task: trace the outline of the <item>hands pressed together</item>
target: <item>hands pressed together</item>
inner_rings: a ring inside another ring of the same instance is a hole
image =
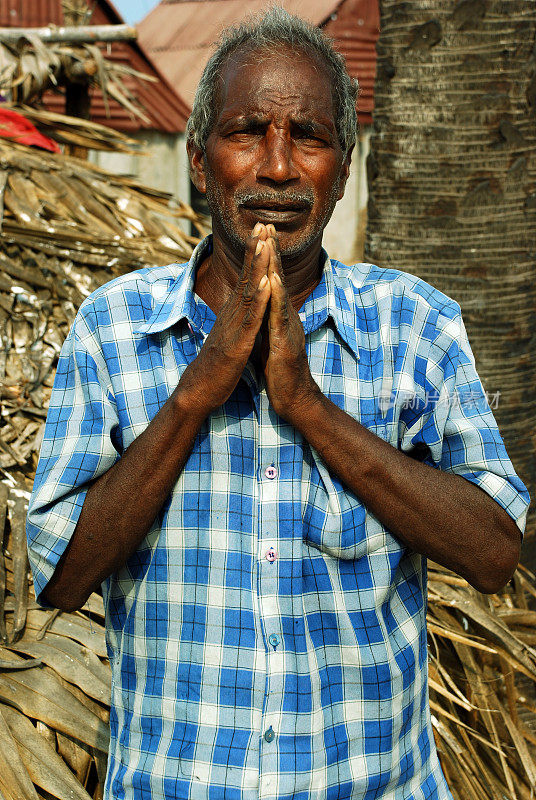
[[[278,240],[274,226],[257,223],[247,241],[242,271],[232,294],[220,311],[215,323],[196,360],[189,365],[181,380],[180,388],[193,395],[197,411],[206,416],[225,402],[236,386],[252,352],[258,335],[262,335],[261,360],[269,399],[276,413],[290,422],[305,409],[320,391],[310,372],[305,349],[305,337],[302,323],[284,283]]]

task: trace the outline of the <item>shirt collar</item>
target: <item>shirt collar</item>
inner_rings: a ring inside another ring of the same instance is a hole
[[[320,282],[306,299],[299,312],[306,334],[318,329],[331,317],[338,332],[358,359],[359,351],[357,339],[357,322],[353,292],[346,281],[339,276],[337,268],[338,262],[330,260],[325,250],[321,250],[324,261],[322,276]],[[195,273],[197,268],[212,250],[212,236],[208,236],[197,245],[185,267],[171,285],[164,297],[156,301],[153,310],[148,319],[135,327],[134,333],[152,334],[167,330],[182,319],[186,319],[189,323],[199,329],[204,327],[200,314],[200,309],[193,292]]]
[[[324,260],[322,276],[320,282],[306,299],[299,313],[306,334],[314,331],[321,327],[330,317],[333,321],[337,331],[352,351],[359,360],[359,350],[357,338],[357,317],[355,309],[355,298],[354,291],[348,280],[344,280],[338,270],[339,263],[330,259],[324,249],[321,254]]]
[[[198,317],[199,312],[194,293],[194,281],[196,269],[210,253],[212,249],[212,237],[208,236],[197,245],[185,267],[172,283],[165,295],[157,300],[149,317],[134,328],[133,333],[150,334],[162,332],[170,328],[182,319],[186,319],[191,325],[201,328],[201,321]]]

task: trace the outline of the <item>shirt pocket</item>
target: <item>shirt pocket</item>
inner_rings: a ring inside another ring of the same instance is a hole
[[[304,472],[302,482],[302,518],[304,543],[331,557],[343,559],[358,559],[382,549],[390,550],[401,549],[401,546],[384,525],[365,506],[358,496],[345,487],[336,476],[332,475],[315,450],[311,449],[304,456]]]

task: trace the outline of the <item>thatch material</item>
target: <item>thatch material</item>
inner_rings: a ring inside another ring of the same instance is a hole
[[[152,264],[163,264],[189,257],[195,239],[184,233],[177,223],[179,218],[194,221],[203,232],[200,219],[183,203],[174,212],[168,208],[169,198],[164,194],[141,187],[133,181],[112,176],[87,163],[76,159],[43,152],[0,140],[0,161],[4,168],[0,176],[0,217],[2,234],[0,239],[0,379],[3,383],[2,416],[0,423],[0,468],[22,467],[28,475],[35,468],[47,400],[59,349],[80,303],[93,290],[116,275]]]
[[[61,144],[103,151],[131,153],[139,150],[140,144],[136,139],[130,138],[110,127],[80,118],[68,116],[43,109],[30,106],[10,104],[10,108],[26,117],[44,134]]]
[[[206,233],[202,219],[185,204],[170,205],[170,196],[108,173],[84,161],[33,149],[0,139],[0,341],[0,544],[0,796],[7,800],[26,800],[38,797],[81,800],[102,797],[108,741],[110,674],[104,639],[102,598],[94,594],[82,613],[70,614],[43,611],[36,606],[26,555],[25,519],[58,353],[79,305],[89,293],[108,280],[133,269],[187,259],[198,239],[183,232],[180,220],[195,224],[200,235]],[[110,137],[94,124],[62,117],[61,129],[68,138],[82,133],[91,147]],[[51,124],[50,115],[28,110],[33,122]],[[124,151],[131,141],[116,134]]]
[[[96,44],[81,43],[77,44],[57,42],[45,44],[36,32],[29,29],[15,43],[0,39],[0,92],[8,95],[11,100],[20,104],[29,104],[40,98],[47,90],[74,84],[98,85],[101,90],[106,108],[109,95],[134,116],[146,122],[150,122],[125,83],[125,78],[134,76],[149,81],[156,81],[155,77],[141,73],[128,66],[106,59]]]
[[[462,579],[432,564],[429,573],[429,609],[428,614],[430,703],[435,735],[441,762],[455,800],[527,800],[534,797],[536,786],[536,658],[534,626],[536,613],[527,607],[536,595],[534,575],[520,566],[511,585],[499,595],[488,597],[479,594]]]

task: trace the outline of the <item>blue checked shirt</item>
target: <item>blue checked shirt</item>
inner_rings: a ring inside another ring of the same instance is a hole
[[[107,799],[275,800],[444,800],[450,797],[434,746],[427,692],[426,569],[424,558],[406,549],[327,468],[299,433],[275,414],[262,385],[249,365],[228,401],[204,422],[182,474],[138,551],[103,586],[112,683],[111,740],[105,795]],[[508,458],[478,377],[457,304],[416,277],[366,264],[347,267],[326,257],[322,280],[301,308],[311,372],[325,395],[384,440],[438,468],[462,475],[492,496],[523,528],[529,497]],[[209,238],[198,247],[189,263],[142,270],[112,281],[85,300],[62,351],[28,517],[29,548],[38,596],[43,591],[76,526],[89,482],[109,469],[158,412],[201,347],[214,321],[214,313],[193,293],[194,269],[212,245]]]

